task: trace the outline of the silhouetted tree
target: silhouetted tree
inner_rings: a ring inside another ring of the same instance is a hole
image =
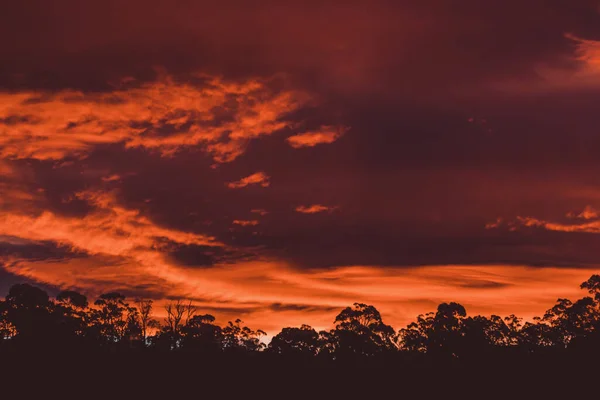
[[[583,282],[580,286],[582,289],[586,289],[589,293],[593,295],[596,301],[600,301],[600,275],[592,275],[587,281]]]
[[[51,303],[48,294],[41,289],[27,284],[16,284],[9,289],[9,292],[5,299],[6,315],[8,320],[16,330],[15,340],[22,343],[26,343],[28,346],[43,345],[51,341],[54,334],[54,328],[50,314],[50,309]]]
[[[242,326],[243,320],[237,319],[233,322],[229,321],[227,325],[222,329],[223,339],[223,346],[225,350],[243,352],[255,352],[261,350],[266,346],[260,340],[261,337],[267,334],[261,330],[253,330],[245,326]]]
[[[336,316],[334,329],[317,332],[307,324],[297,328],[283,328],[266,347],[261,339],[267,333],[247,327],[238,319],[222,328],[215,323],[215,317],[208,314],[196,315],[197,309],[191,302],[175,301],[166,306],[167,315],[161,328],[152,317],[152,300],[136,299],[137,308],[129,305],[125,296],[115,292],[102,294],[91,307],[85,295],[69,290],[61,291],[53,302],[44,290],[27,284],[19,284],[11,287],[4,301],[0,301],[0,352],[7,354],[14,349],[17,353],[29,350],[36,354],[55,349],[66,355],[89,349],[109,349],[115,352],[140,347],[139,351],[152,352],[144,347],[175,353],[192,352],[210,355],[212,361],[226,353],[238,356],[252,355],[254,362],[260,364],[283,358],[295,362],[305,360],[346,365],[346,361],[357,361],[362,364],[413,361],[449,362],[467,365],[478,365],[498,363],[507,367],[529,360],[555,360],[583,362],[600,354],[600,275],[594,275],[580,286],[591,294],[578,300],[560,299],[542,316],[524,323],[516,316],[468,316],[464,307],[457,303],[441,303],[435,312],[423,314],[396,335],[392,327],[384,323],[376,307],[360,303],[344,309]],[[265,347],[271,356],[259,354]],[[166,355],[159,351],[151,354]]]
[[[403,349],[411,351],[425,352],[431,355],[438,356],[445,356],[458,357],[459,353],[464,349],[464,321],[466,317],[466,311],[462,305],[453,302],[451,303],[443,303],[439,305],[436,313],[430,313],[423,315],[419,315],[416,322],[409,324],[407,328],[401,330],[399,334]],[[472,324],[486,325],[488,321],[478,320],[472,320]],[[481,331],[484,338],[485,332]]]
[[[109,292],[101,295],[94,303],[99,308],[92,311],[93,323],[101,337],[108,343],[118,343],[124,341],[130,341],[141,340],[141,329],[138,324],[138,313],[136,309],[128,304],[124,296],[116,292]]]
[[[526,322],[521,329],[521,345],[528,353],[537,352],[545,348],[551,347],[554,342],[550,339],[552,334],[551,329],[548,325],[540,322],[540,318],[536,317],[533,322]]]
[[[395,337],[395,332],[392,327],[383,323],[381,316],[378,310],[373,306],[360,303],[354,303],[353,307],[348,307],[344,309],[336,316],[335,321],[336,325],[333,333],[336,338],[336,347],[335,352],[337,356],[372,356],[387,351],[396,350]]]
[[[65,335],[74,336],[84,336],[89,322],[88,319],[88,301],[86,296],[74,291],[62,291],[57,296],[54,311],[53,313],[60,324]]]
[[[148,329],[157,329],[161,326],[158,321],[152,318],[152,313],[153,301],[148,299],[137,299],[136,301],[138,313],[138,323],[141,330],[141,334],[142,340],[144,345],[147,345],[148,335]]]
[[[458,336],[453,354],[457,357],[476,359],[496,356],[501,350],[515,346],[519,343],[514,341],[511,329],[506,322],[507,320],[512,323],[517,323],[510,319],[504,319],[500,316],[492,315],[491,317],[477,316],[464,318],[462,321],[462,336]]]
[[[317,356],[322,359],[331,360],[335,358],[336,351],[340,348],[339,339],[334,330],[323,330],[318,332],[319,349],[317,353]]]
[[[522,318],[520,318],[513,314],[512,314],[504,318],[505,323],[508,330],[508,333],[505,339],[506,341],[506,345],[510,347],[514,347],[519,346],[521,339]]]
[[[593,332],[597,321],[600,314],[595,300],[589,296],[578,300],[574,303],[567,299],[559,299],[555,305],[544,314],[543,318],[539,319],[539,324],[544,324],[548,327],[545,331],[544,335],[549,346],[555,346],[561,348],[565,348],[575,339],[579,337],[583,337]]]
[[[305,357],[310,356],[314,356],[318,353],[320,345],[319,335],[313,328],[308,325],[303,325],[299,328],[283,328],[281,332],[274,336],[268,346],[268,351],[285,356],[300,356]]]
[[[180,347],[182,338],[182,334],[181,330],[195,314],[197,310],[195,306],[191,302],[185,303],[178,299],[176,302],[172,302],[166,305],[165,308],[167,315],[164,325],[160,334],[159,342],[168,343],[171,350],[172,349],[176,349]]]
[[[68,290],[66,291],[62,291],[57,295],[56,300],[63,306],[71,310],[85,310],[88,306],[88,302],[87,297],[77,292]]]
[[[417,316],[417,321],[410,323],[407,327],[400,330],[399,335],[401,349],[414,352],[427,352],[429,345],[429,335],[433,329],[434,319],[434,313],[431,312],[426,314],[421,314]]]
[[[215,317],[206,313],[205,315],[196,315],[190,318],[186,324],[181,328],[182,336],[182,341],[181,345],[182,349],[197,351],[205,353],[218,353],[222,350],[223,335],[221,327],[214,325]]]

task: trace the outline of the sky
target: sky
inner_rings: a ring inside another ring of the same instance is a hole
[[[527,318],[542,314],[559,298],[583,296],[578,285],[600,269],[600,112],[600,2],[596,0],[476,0],[268,1],[64,0],[53,2],[35,0],[5,3],[0,15],[0,291],[3,296],[13,283],[30,282],[55,294],[62,289],[76,289],[92,297],[111,291],[155,300],[157,316],[166,302],[187,298],[222,324],[236,318],[272,334],[287,326],[309,324],[320,329],[329,328],[340,309],[359,301],[377,306],[387,323],[399,329],[442,302],[459,301],[470,314],[518,315]]]

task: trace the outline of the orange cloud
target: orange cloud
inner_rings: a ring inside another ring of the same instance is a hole
[[[486,229],[492,229],[500,227],[503,221],[503,219],[501,218],[497,218],[496,221],[489,223],[488,222],[485,226]]]
[[[245,227],[251,226],[255,226],[259,224],[259,221],[255,220],[235,220],[234,219],[233,224],[238,225]]]
[[[491,82],[492,88],[503,92],[518,93],[543,93],[559,91],[580,90],[588,90],[592,88],[598,88],[600,85],[600,41],[585,39],[569,33],[564,35],[567,39],[571,40],[575,48],[575,54],[564,61],[570,66],[566,68],[545,64],[540,64],[535,67],[535,73],[539,79],[533,80],[527,80],[511,78],[498,81]]]
[[[130,270],[145,274],[152,270],[151,275],[171,281],[179,279],[177,274],[171,266],[161,248],[161,243],[168,240],[174,243],[189,245],[224,246],[219,242],[209,236],[164,228],[155,224],[137,210],[128,209],[119,205],[112,194],[93,192],[78,193],[77,198],[85,200],[95,207],[94,211],[80,218],[62,216],[46,211],[38,215],[21,214],[5,212],[0,214],[0,236],[14,237],[35,242],[52,242],[70,248],[76,252],[82,252],[96,258],[97,257],[119,266],[130,265]],[[110,279],[120,279],[120,274],[111,275]]]
[[[39,193],[33,193],[25,187],[21,187],[17,185],[0,182],[0,191],[1,195],[0,200],[0,208],[6,210],[13,208],[23,209],[27,208],[26,204],[31,203],[40,198]]]
[[[267,211],[263,209],[252,209],[251,212],[263,216],[268,214],[268,211]]]
[[[290,122],[285,120],[286,115],[302,106],[308,98],[304,93],[290,91],[271,91],[263,81],[253,80],[242,83],[230,83],[214,77],[206,77],[207,83],[200,86],[177,82],[167,76],[157,81],[142,84],[137,87],[120,88],[108,93],[85,93],[67,90],[52,93],[40,92],[0,92],[0,158],[62,159],[67,156],[84,156],[94,145],[122,143],[127,147],[139,147],[158,150],[164,155],[170,155],[181,147],[192,146],[201,146],[212,155],[216,162],[232,161],[244,152],[248,141],[290,126]]]
[[[538,219],[531,217],[518,217],[517,219],[520,224],[527,227],[541,227],[545,229],[553,231],[572,232],[600,233],[600,221],[595,221],[578,224],[564,224],[551,222]]]
[[[578,60],[583,64],[579,74],[588,76],[593,75],[600,76],[600,41],[583,39],[571,34],[566,34],[567,38],[573,40],[577,48],[576,55]]]
[[[570,212],[566,216],[570,218],[576,218],[588,220],[598,218],[599,216],[598,212],[592,207],[588,205],[589,206],[586,206],[582,212],[578,214]]]
[[[12,209],[17,209],[23,212],[28,212],[37,209],[36,203],[40,202],[43,198],[43,189],[34,187],[33,171],[30,168],[21,166],[18,168],[10,163],[0,159],[0,210],[7,212]]]
[[[313,214],[328,211],[332,211],[336,209],[338,207],[331,207],[323,205],[317,204],[313,204],[315,205],[305,206],[298,206],[295,210],[300,213],[309,214]]]
[[[107,182],[112,182],[121,180],[121,176],[117,174],[115,174],[105,177],[102,178],[102,181]]]
[[[567,213],[567,217],[575,220],[571,223],[565,223],[548,221],[532,217],[525,217],[517,216],[515,220],[506,223],[510,230],[516,230],[522,227],[537,227],[552,231],[571,232],[600,233],[600,216],[596,210],[590,206],[586,206],[584,210],[580,213]],[[502,224],[502,219],[499,218],[495,223],[489,223],[485,225],[487,229],[499,228]]]
[[[294,148],[313,147],[319,144],[329,144],[334,142],[347,132],[348,128],[344,127],[322,126],[319,130],[302,133],[287,138],[287,142]]]
[[[267,187],[270,185],[269,176],[262,172],[258,172],[253,174],[234,182],[227,183],[227,187],[234,189],[246,187],[250,185],[259,185],[263,187]]]

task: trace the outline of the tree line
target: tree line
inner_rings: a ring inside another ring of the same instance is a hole
[[[102,294],[91,305],[84,294],[69,290],[62,291],[53,300],[43,289],[27,284],[17,284],[11,287],[4,300],[0,302],[0,353],[38,352],[50,349],[81,352],[88,350],[124,353],[145,352],[200,354],[217,358],[227,354],[242,356],[270,357],[311,362],[336,362],[340,360],[437,360],[467,361],[508,357],[544,357],[568,354],[588,354],[600,350],[600,275],[594,275],[580,285],[589,295],[575,301],[560,299],[542,316],[527,322],[516,316],[468,316],[464,306],[454,302],[440,304],[435,312],[420,315],[406,327],[398,330],[384,323],[378,310],[372,305],[357,303],[342,310],[335,318],[333,329],[318,331],[307,325],[283,328],[267,345],[261,339],[267,334],[263,331],[251,329],[238,319],[219,327],[211,314],[202,314],[194,304],[181,300],[173,301],[165,306],[166,318],[161,322],[153,317],[153,301],[146,299],[129,299],[116,292]]]

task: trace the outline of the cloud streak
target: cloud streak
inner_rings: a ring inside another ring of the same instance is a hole
[[[262,187],[266,187],[270,186],[270,177],[263,172],[257,172],[241,179],[237,181],[227,183],[227,187],[231,189],[237,189],[246,187],[252,185],[257,185]]]
[[[240,225],[238,226],[246,227],[255,226],[259,224],[259,221],[255,220],[234,220],[232,223],[235,225]]]
[[[596,234],[600,233],[600,216],[596,210],[590,206],[586,206],[582,212],[578,213],[569,212],[565,215],[571,221],[563,222],[551,221],[528,216],[527,217],[517,216],[515,220],[504,223],[500,217],[496,222],[486,224],[486,229],[493,229],[502,227],[504,225],[508,227],[512,232],[524,228],[539,228],[550,231],[572,233],[576,232],[583,233],[591,233]]]
[[[299,149],[299,148],[312,147],[322,144],[330,144],[336,141],[348,131],[347,127],[321,126],[319,130],[306,132],[291,136],[286,139],[291,147]]]
[[[598,211],[589,205],[585,207],[583,211],[579,213],[580,214],[569,212],[571,213],[567,213],[567,217],[572,218],[576,218],[586,220],[597,219],[599,216]]]
[[[315,204],[311,205],[301,205],[296,207],[295,210],[296,212],[304,214],[315,214],[325,212],[330,212],[336,209],[338,207],[332,207],[324,205],[318,204]]]
[[[50,242],[69,248],[74,252],[86,254],[94,258],[94,262],[102,261],[113,265],[113,269],[120,265],[127,265],[130,273],[150,274],[168,281],[178,277],[166,258],[167,243],[220,247],[224,245],[210,236],[160,227],[136,210],[126,208],[119,205],[113,193],[91,192],[78,193],[77,197],[86,201],[95,209],[83,218],[60,216],[47,210],[36,216],[13,213],[0,213],[0,236],[13,237],[34,242]],[[9,255],[7,259],[19,272],[20,261],[11,259]],[[80,273],[87,273],[85,262],[80,267]],[[106,279],[115,279],[122,274],[116,273]],[[60,268],[57,272],[61,274]]]
[[[576,46],[576,59],[583,64],[578,74],[588,77],[592,77],[597,79],[597,83],[600,83],[600,41],[594,40],[584,39],[571,34],[567,35],[567,37],[575,42]]]

